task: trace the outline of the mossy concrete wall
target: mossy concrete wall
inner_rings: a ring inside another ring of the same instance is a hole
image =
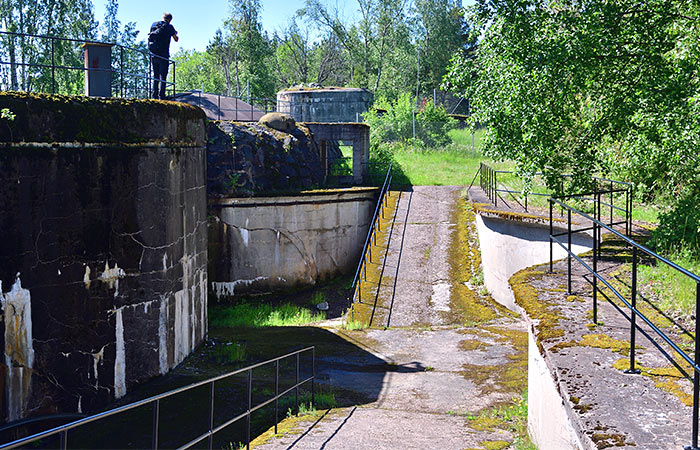
[[[217,199],[210,201],[210,270],[211,292],[218,298],[288,289],[315,284],[318,280],[352,272],[356,268],[376,203],[377,188],[352,188],[323,191],[312,191],[297,196]]]
[[[183,360],[207,334],[205,118],[201,111],[186,105],[156,101],[99,100],[73,97],[0,94],[0,108],[9,108],[16,116],[14,121],[0,119],[0,307],[0,347],[5,355],[0,364],[0,390],[3,396],[0,417],[4,423],[29,416],[66,412],[92,413],[126,394],[136,385],[165,372]]]

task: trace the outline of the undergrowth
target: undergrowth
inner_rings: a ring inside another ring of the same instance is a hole
[[[211,306],[209,312],[210,326],[234,328],[241,327],[274,327],[302,325],[325,320],[326,316],[324,312],[314,312],[309,309],[288,303],[279,305],[255,304],[245,302],[229,306]]]
[[[696,282],[691,278],[663,263],[659,262],[654,265],[639,265],[640,286],[642,290],[650,290],[658,300],[658,306],[664,311],[674,316],[689,319],[695,311],[696,293]],[[685,249],[673,253],[668,257],[671,261],[695,274],[700,274],[700,261],[697,254]]]

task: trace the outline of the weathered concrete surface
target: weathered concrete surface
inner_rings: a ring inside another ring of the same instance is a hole
[[[136,385],[165,372],[183,360],[207,332],[205,129],[203,113],[191,107],[166,102],[102,100],[0,93],[0,107],[9,107],[17,116],[13,123],[0,125],[0,196],[3,212],[0,216],[0,300],[2,307],[0,346],[5,354],[0,364],[0,387],[3,391],[0,418],[5,422],[39,414],[94,411],[126,393]],[[103,120],[129,117],[106,127]]]
[[[213,294],[218,298],[279,290],[314,284],[320,280],[351,272],[356,267],[376,204],[377,188],[354,188],[322,191],[311,191],[297,196],[217,199],[210,201],[210,278]]]
[[[324,175],[328,178],[330,166],[333,162],[331,153],[332,146],[334,146],[340,141],[352,143],[353,150],[352,163],[352,181],[356,184],[360,184],[364,182],[368,174],[369,164],[370,132],[370,128],[367,124],[359,123],[330,123],[309,122],[302,124],[309,129],[315,141],[319,147],[321,166],[324,171]]]
[[[475,417],[487,416],[495,405],[510,404],[525,389],[527,346],[524,324],[491,299],[476,293],[467,299],[451,295],[464,287],[462,269],[467,267],[460,258],[451,257],[462,246],[468,250],[462,255],[465,261],[472,255],[469,244],[475,244],[475,224],[466,227],[465,219],[471,212],[460,199],[460,187],[414,187],[413,192],[392,192],[386,218],[376,246],[372,264],[368,269],[368,285],[375,282],[375,288],[363,288],[363,292],[377,294],[367,302],[377,305],[371,329],[350,332],[338,330],[338,335],[370,351],[393,369],[375,367],[363,359],[356,360],[345,355],[335,357],[326,355],[318,359],[317,371],[321,383],[343,392],[351,392],[358,400],[357,406],[335,410],[322,417],[301,421],[296,428],[301,432],[256,442],[256,448],[342,449],[347,448],[442,448],[449,449],[484,448],[499,440],[500,449],[514,442],[514,432],[502,423],[484,427]],[[356,317],[368,317],[360,307]],[[386,253],[386,267],[380,267]],[[396,296],[392,295],[395,280]]]
[[[298,122],[337,122],[344,123],[362,121],[362,114],[368,111],[373,99],[373,95],[369,90],[358,88],[339,88],[329,87],[327,88],[305,88],[299,89],[291,88],[277,93],[277,110],[290,115]]]
[[[590,284],[582,267],[573,263],[573,296],[566,293],[566,261],[560,261],[554,264],[554,273],[548,274],[545,266],[538,266],[516,274],[511,280],[516,299],[530,314],[534,332],[531,352],[535,352],[540,374],[531,373],[531,396],[542,391],[538,386],[553,382],[556,395],[550,392],[547,404],[532,403],[530,428],[541,449],[560,448],[562,442],[571,441],[570,430],[575,431],[578,443],[569,447],[590,449],[611,447],[675,449],[690,444],[691,416],[690,406],[691,385],[645,338],[637,334],[637,364],[644,369],[641,375],[629,375],[622,371],[629,367],[629,322],[600,294],[598,303],[599,325],[592,324],[592,301]],[[625,250],[608,241],[604,248],[605,253],[599,264],[599,271],[616,286],[626,292],[629,285],[629,269],[625,267],[625,257],[617,258],[614,254]],[[677,324],[660,315],[650,300],[642,296],[638,307],[656,322],[677,342],[687,341]],[[558,430],[552,427],[552,407],[560,404],[569,420],[569,429],[560,425]],[[592,265],[591,257],[584,257],[587,264]]]

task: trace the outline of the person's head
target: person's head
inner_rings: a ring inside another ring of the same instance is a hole
[[[172,14],[168,12],[165,12],[163,15],[163,20],[168,23],[170,23],[172,20]]]

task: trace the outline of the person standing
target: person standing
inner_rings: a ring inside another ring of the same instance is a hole
[[[168,12],[163,14],[163,20],[155,22],[152,25],[148,37],[148,47],[151,54],[151,63],[153,74],[153,98],[158,99],[165,99],[166,83],[169,66],[169,55],[170,41],[171,37],[178,43],[179,38],[175,29],[171,24],[172,18],[172,14]]]

